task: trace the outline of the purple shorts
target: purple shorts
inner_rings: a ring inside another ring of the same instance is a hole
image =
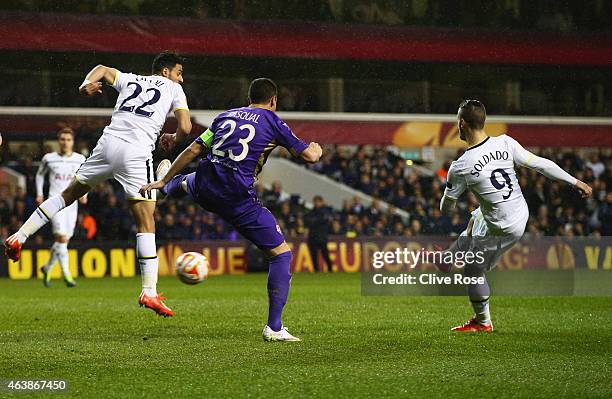
[[[262,250],[269,250],[277,247],[282,244],[285,240],[284,236],[273,214],[256,198],[251,198],[238,203],[222,203],[210,193],[207,193],[196,190],[195,177],[195,172],[185,176],[187,183],[188,193],[190,197],[204,209],[217,214],[233,226],[240,234]]]

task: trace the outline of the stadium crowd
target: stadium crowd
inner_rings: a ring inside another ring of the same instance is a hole
[[[308,168],[373,197],[372,206],[364,206],[359,197],[345,199],[343,209],[334,210],[327,206],[329,234],[352,237],[375,236],[456,235],[465,229],[471,211],[479,205],[471,193],[465,193],[451,217],[440,214],[438,207],[444,188],[449,161],[436,171],[409,166],[404,159],[384,148],[362,147],[355,148],[328,146],[321,161]],[[590,150],[579,156],[575,151],[555,151],[546,148],[540,155],[550,158],[572,174],[594,187],[593,199],[584,200],[571,188],[549,180],[533,171],[523,168],[518,169],[520,183],[531,212],[527,233],[533,235],[558,235],[567,236],[612,235],[612,150]],[[98,186],[89,193],[87,205],[80,205],[75,240],[123,240],[133,236],[134,225],[120,186],[111,181]],[[203,211],[188,199],[159,201],[156,217],[159,239],[195,240],[238,239],[238,233],[216,215]],[[37,167],[30,156],[23,154],[9,158],[20,160],[12,167],[27,177],[27,190],[18,189],[13,197],[2,192],[0,203],[0,238],[4,238],[18,227],[36,207],[34,178]],[[304,205],[311,198],[300,198],[284,193],[279,182],[269,187],[257,186],[260,199],[276,216],[283,231],[290,237],[308,237],[309,211]],[[397,214],[396,209],[405,210],[410,215],[406,219]],[[381,209],[381,200],[392,206],[386,211]],[[48,232],[37,236],[38,241],[50,236]]]

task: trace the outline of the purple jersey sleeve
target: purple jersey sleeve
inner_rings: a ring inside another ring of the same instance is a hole
[[[278,118],[276,122],[276,127],[277,133],[276,140],[279,145],[285,148],[290,151],[293,156],[299,156],[308,146],[304,141],[300,139],[296,136],[285,122]]]

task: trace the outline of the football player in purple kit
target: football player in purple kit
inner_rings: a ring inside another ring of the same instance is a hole
[[[141,193],[147,193],[158,188],[160,194],[175,198],[188,195],[203,208],[219,215],[232,225],[244,236],[266,253],[269,258],[268,291],[269,303],[268,321],[263,331],[264,341],[300,341],[297,337],[290,334],[282,324],[281,315],[289,293],[291,276],[290,271],[291,251],[272,213],[264,207],[257,197],[255,186],[256,179],[272,150],[278,146],[286,148],[292,155],[313,163],[320,159],[322,150],[319,144],[312,142],[308,145],[294,135],[290,128],[275,113],[277,105],[277,86],[271,79],[259,78],[251,82],[248,94],[249,106],[230,110],[217,116],[210,127],[179,155],[172,165],[167,159],[161,162],[157,171],[158,181],[141,187]],[[185,175],[179,174],[193,159],[206,154],[199,162],[196,172]]]

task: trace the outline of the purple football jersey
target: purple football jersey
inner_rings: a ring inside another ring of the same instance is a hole
[[[209,129],[195,140],[202,145],[207,146],[210,150],[205,158],[201,160],[196,171],[192,189],[195,195],[204,201],[213,201],[215,206],[238,207],[246,200],[256,198],[255,182],[270,153],[278,146],[283,146],[296,157],[307,148],[307,144],[295,136],[289,127],[272,111],[261,108],[242,107],[224,112],[216,117]]]

